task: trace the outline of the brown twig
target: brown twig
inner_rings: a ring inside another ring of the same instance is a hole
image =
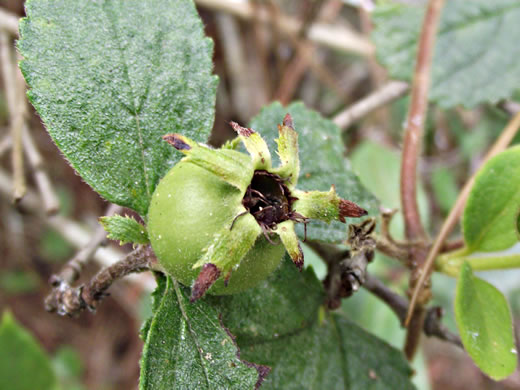
[[[476,174],[475,172],[465,184],[449,214],[442,226],[436,238],[420,271],[420,276],[411,296],[410,305],[405,323],[406,324],[410,319],[417,303],[419,295],[421,292],[425,283],[431,274],[435,260],[441,249],[446,239],[453,229],[459,219],[473,184]],[[486,155],[481,164],[482,167],[487,161],[506,148],[512,140],[520,127],[520,110],[510,121],[504,129],[499,137]]]
[[[349,29],[342,26],[333,26],[322,23],[316,23],[309,30],[306,38],[314,42],[331,48],[364,56],[372,55],[375,49],[372,43],[361,35]],[[254,17],[263,23],[270,23],[271,21],[269,10],[265,7],[254,6],[248,2],[239,2],[232,0],[196,0],[196,4],[203,7],[224,11],[245,20],[250,20]],[[281,32],[285,34],[294,34],[299,31],[301,23],[297,20],[293,18],[285,17],[282,23],[280,23]]]
[[[13,199],[16,203],[23,197],[26,191],[26,186],[24,170],[23,148],[22,141],[22,131],[25,121],[26,112],[25,97],[19,90],[17,83],[16,73],[11,39],[5,30],[0,30],[0,56],[2,68],[2,74],[6,92],[6,98],[9,112],[12,143],[12,161],[14,182],[13,191]]]
[[[45,300],[45,310],[52,312],[56,312],[61,315],[75,316],[85,309],[94,311],[101,300],[107,295],[106,290],[117,280],[132,273],[152,270],[157,261],[150,246],[142,246],[129,253],[126,257],[110,266],[103,269],[99,272],[85,285],[73,287],[64,281],[56,281],[53,290]]]
[[[411,90],[411,101],[405,127],[405,133],[400,177],[401,181],[400,190],[402,207],[405,225],[405,231],[407,239],[413,241],[426,239],[426,233],[423,227],[418,209],[416,192],[417,184],[416,174],[417,170],[417,164],[427,111],[428,93],[430,81],[430,70],[437,27],[444,1],[440,0],[430,0],[425,14],[419,41],[414,75]],[[406,355],[409,360],[413,358],[421,335],[416,329],[422,329],[423,314],[422,303],[413,313],[404,349]],[[420,267],[426,259],[426,251],[423,246],[411,247],[410,253],[411,257],[412,273],[410,279],[410,287],[414,289],[416,281],[419,277]],[[430,298],[429,294],[425,294],[422,298],[425,302]]]
[[[48,175],[44,168],[44,164],[41,155],[36,146],[29,129],[25,123],[22,130],[23,132],[23,142],[24,150],[30,166],[31,166],[35,181],[42,200],[43,206],[47,215],[55,215],[59,210],[59,200]]]
[[[18,25],[19,17],[16,15],[10,12],[0,9],[0,30],[7,32],[13,36],[17,36],[18,34]]]
[[[333,122],[337,125],[345,132],[352,124],[371,112],[405,95],[409,89],[409,84],[401,81],[391,81],[386,84],[366,97],[360,100],[339,113],[333,118]]]
[[[90,261],[93,255],[97,250],[106,240],[106,232],[103,227],[99,225],[89,241],[72,259],[68,261],[59,273],[51,276],[50,281],[51,285],[58,286],[64,283],[69,285],[77,281],[83,269]],[[111,204],[106,211],[106,215],[110,216],[120,212],[123,208],[117,205]]]
[[[0,142],[0,157],[2,157],[12,146],[12,141],[11,136],[8,132]]]
[[[382,281],[367,273],[364,288],[365,288],[388,305],[396,315],[401,323],[405,321],[408,306],[408,302],[405,298],[389,289]],[[451,343],[463,348],[460,337],[447,329],[442,323],[442,309],[439,307],[434,307],[429,309],[426,313],[422,327],[422,331],[428,336],[433,336]]]

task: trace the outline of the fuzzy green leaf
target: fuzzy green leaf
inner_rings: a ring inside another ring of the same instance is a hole
[[[241,350],[241,358],[273,368],[262,385],[261,389],[342,389],[360,390],[371,389],[414,389],[409,379],[411,372],[401,352],[388,345],[337,314],[326,314],[321,306],[325,298],[323,288],[310,268],[300,273],[287,257],[280,269],[257,287],[235,295],[223,297],[208,297],[222,314],[223,323],[237,336],[237,342]]]
[[[86,182],[108,200],[135,210],[142,216],[146,215],[151,195],[160,178],[183,156],[160,138],[168,132],[181,133],[197,141],[205,141],[212,127],[217,78],[211,75],[212,42],[203,36],[203,27],[192,0],[153,0],[75,1],[30,0],[25,3],[27,17],[21,21],[19,49],[24,58],[20,66],[30,88],[29,96],[55,143]]]
[[[368,211],[370,215],[378,215],[378,203],[375,197],[361,185],[359,179],[351,170],[348,162],[343,156],[345,152],[339,129],[333,122],[324,118],[318,113],[305,107],[303,103],[293,103],[285,108],[278,101],[264,108],[252,121],[250,126],[261,134],[267,142],[271,151],[277,150],[275,139],[279,137],[277,125],[281,124],[286,113],[290,113],[294,122],[294,127],[298,135],[300,167],[300,173],[296,188],[309,191],[315,190],[329,191],[333,183],[336,187],[336,191],[340,197],[354,202]],[[308,225],[307,238],[313,240],[321,240],[331,242],[340,242],[346,239],[346,225],[336,221],[329,224],[319,221],[311,221]],[[280,162],[278,156],[273,153],[273,166],[277,166]],[[297,230],[299,236],[303,238],[303,227],[299,224]]]
[[[520,145],[504,151],[487,162],[477,175],[466,204],[462,223],[465,242],[469,252],[487,252],[498,251],[509,248],[518,241],[517,229],[518,221],[518,212],[520,208]]]
[[[462,266],[457,285],[455,301],[455,317],[462,341],[466,350],[480,369],[496,381],[502,379],[513,373],[517,365],[517,357],[512,330],[512,320],[509,308],[506,300],[502,293],[493,286],[485,281],[474,276],[470,265],[466,261]]]
[[[520,84],[520,66],[518,61],[520,50],[516,37],[520,36],[520,3],[516,0],[450,0],[445,4],[439,24],[433,60],[430,99],[445,108],[460,104],[470,107],[482,102],[490,102],[495,103],[501,99],[510,97]],[[394,78],[411,81],[415,62],[419,33],[424,13],[424,6],[395,4],[377,7],[373,17],[375,28],[373,36],[376,45],[378,58]]]
[[[106,216],[100,218],[100,222],[104,228],[108,233],[107,237],[113,240],[119,240],[121,245],[128,243],[139,244],[148,244],[149,242],[146,227],[141,224],[131,217],[127,216],[113,215],[115,216]]]
[[[56,383],[56,378],[51,366],[50,360],[32,335],[21,326],[15,320],[9,312],[4,312],[2,318],[0,325],[0,389],[19,390],[32,390],[36,389],[47,390],[54,390]]]
[[[159,285],[159,289],[164,291],[159,305],[156,309],[153,318],[144,331],[146,337],[141,364],[140,390],[167,389],[238,389],[253,389],[260,377],[256,369],[240,360],[237,354],[238,350],[232,338],[220,322],[217,311],[202,300],[195,303],[189,303],[189,295],[185,288],[179,286],[177,282],[168,278],[166,284]]]

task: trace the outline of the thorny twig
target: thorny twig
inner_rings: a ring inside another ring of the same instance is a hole
[[[426,239],[426,233],[422,225],[417,203],[416,189],[417,185],[417,164],[427,110],[428,94],[430,79],[430,70],[437,27],[443,5],[445,0],[430,0],[424,17],[417,53],[416,64],[411,90],[410,106],[406,122],[400,177],[401,181],[401,202],[405,224],[406,239],[414,241]],[[428,289],[421,297],[421,305],[414,311],[410,321],[404,350],[408,360],[412,359],[416,351],[423,326],[424,316],[422,305],[430,299],[430,293]],[[412,269],[410,280],[410,288],[414,288],[416,282],[420,275],[421,266],[426,259],[426,249],[422,246],[410,247],[410,253]]]
[[[143,271],[152,270],[157,262],[152,250],[150,246],[140,246],[121,260],[108,267],[104,268],[99,272],[85,285],[81,285],[77,287],[73,287],[64,281],[60,281],[56,280],[52,291],[45,301],[45,307],[47,311],[56,312],[61,315],[75,316],[85,309],[93,311],[97,308],[98,303],[107,295],[106,290],[111,286],[113,282],[129,274]]]

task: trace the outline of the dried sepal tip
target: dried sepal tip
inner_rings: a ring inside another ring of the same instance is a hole
[[[206,263],[202,268],[198,276],[193,285],[191,294],[190,298],[190,302],[194,302],[202,297],[216,281],[220,276],[221,272],[216,265],[210,263]]]
[[[279,236],[287,252],[291,258],[293,262],[298,268],[300,271],[303,269],[304,261],[304,255],[294,228],[295,225],[293,221],[285,221],[277,225],[276,232]]]
[[[255,170],[270,169],[272,164],[271,159],[271,155],[267,144],[263,138],[256,132],[252,129],[243,127],[235,122],[230,122],[231,127],[235,130],[242,141],[248,152],[251,156]]]
[[[364,216],[368,214],[366,210],[362,208],[355,203],[344,199],[340,199],[339,208],[339,220],[345,224],[345,217],[351,217],[356,218]]]

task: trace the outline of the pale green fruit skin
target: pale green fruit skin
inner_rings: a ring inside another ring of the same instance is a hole
[[[241,204],[243,193],[213,174],[189,162],[181,161],[174,166],[159,183],[152,197],[148,215],[148,232],[152,247],[162,267],[172,276],[186,286],[191,286],[201,269],[192,269],[193,264],[202,256],[204,250],[212,241],[215,233],[230,225],[237,214],[244,210]],[[277,268],[285,252],[283,244],[272,245],[261,235],[253,247],[242,260],[238,268],[233,271],[227,288],[221,277],[210,289],[208,293],[218,295],[231,294],[251,288],[263,280]],[[245,170],[250,164],[249,156],[234,151],[239,159],[243,159]]]

